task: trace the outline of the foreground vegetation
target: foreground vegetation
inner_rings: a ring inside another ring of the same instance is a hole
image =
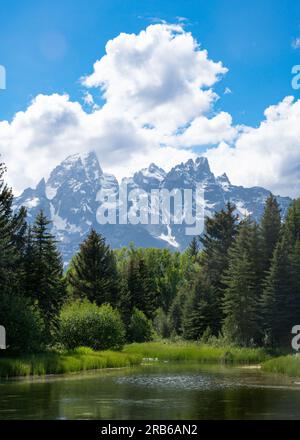
[[[163,361],[192,361],[202,363],[206,363],[251,364],[255,364],[260,363],[266,360],[268,356],[265,350],[261,348],[246,348],[229,346],[219,347],[210,346],[210,345],[187,342],[172,343],[167,341],[165,342],[153,342],[138,344],[132,344],[125,346],[123,353],[138,355],[145,359]]]
[[[97,352],[85,347],[81,347],[71,351],[67,351],[59,353],[47,353],[27,356],[7,358],[0,358],[0,377],[4,378],[13,377],[39,376],[57,374],[62,374],[109,368],[117,368],[134,366],[139,365],[142,361],[142,357],[137,354],[132,354],[120,352],[108,351]]]
[[[3,366],[18,365],[17,355],[20,360],[20,369],[31,375],[40,369],[42,373],[71,372],[104,364],[103,350],[122,350],[125,344],[149,342],[154,339],[163,339],[191,341],[175,346],[155,343],[142,346],[137,345],[127,346],[123,355],[135,350],[143,357],[157,357],[163,360],[192,360],[204,362],[262,362],[266,353],[260,347],[273,350],[279,347],[290,347],[291,328],[296,324],[300,315],[300,199],[293,201],[283,221],[276,198],[270,194],[266,201],[265,210],[259,223],[250,218],[240,219],[235,206],[230,203],[205,221],[205,230],[201,236],[193,238],[186,252],[174,252],[164,249],[126,247],[113,251],[101,234],[91,228],[65,272],[58,243],[52,233],[51,223],[41,210],[34,219],[27,219],[26,209],[13,210],[13,193],[4,181],[5,167],[0,162],[0,324],[6,328],[7,346],[6,354],[12,361],[1,360]],[[80,354],[68,351],[81,346],[89,347],[99,354]],[[54,347],[61,347],[65,353],[54,353]]]
[[[271,359],[262,364],[262,369],[263,371],[271,373],[281,374],[293,377],[300,377],[300,357],[295,355],[290,355],[286,356],[283,356]]]
[[[248,348],[229,345],[221,346],[214,346],[208,344],[182,341],[174,342],[166,340],[144,343],[134,343],[126,345],[122,351],[96,351],[87,347],[81,347],[71,350],[64,350],[33,355],[27,355],[15,357],[0,358],[0,378],[38,376],[60,374],[64,374],[94,370],[137,366],[143,363],[162,362],[192,362],[204,364],[249,365],[261,364],[262,371],[296,377],[300,377],[300,356],[290,355],[271,358],[270,354],[264,348]]]
[[[41,376],[43,375],[71,373],[98,369],[127,367],[140,365],[142,361],[146,362],[159,361],[182,362],[191,361],[199,363],[205,363],[216,364],[220,363],[233,364],[256,364],[265,361],[268,357],[264,349],[260,348],[242,348],[229,346],[221,347],[215,347],[204,344],[200,344],[187,342],[180,342],[174,343],[165,341],[161,342],[135,343],[126,345],[122,351],[95,351],[87,347],[82,347],[72,350],[6,358],[0,358],[0,377],[4,378],[11,377]]]

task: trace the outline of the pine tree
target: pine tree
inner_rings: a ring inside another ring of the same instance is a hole
[[[128,289],[130,296],[130,301],[131,305],[144,313],[148,319],[154,319],[155,311],[158,306],[156,294],[153,281],[151,277],[145,261],[143,257],[137,253],[133,253],[130,259],[128,269]]]
[[[208,279],[202,273],[198,278],[193,287],[191,295],[188,298],[185,307],[183,319],[183,335],[185,339],[194,340],[199,340],[207,329],[214,325],[213,319],[213,315],[215,307],[215,292]]]
[[[67,278],[73,292],[74,296],[81,298],[86,298],[90,301],[100,305],[104,303],[109,303],[113,306],[117,305],[119,288],[119,283],[115,258],[113,252],[105,242],[105,239],[93,229],[92,229],[87,237],[81,245],[79,251],[72,261]]]
[[[22,286],[22,270],[21,259],[24,242],[24,235],[26,228],[25,220],[26,214],[24,207],[18,212],[14,214],[12,209],[13,199],[12,190],[4,183],[4,174],[6,170],[3,164],[0,162],[0,293],[10,293],[15,294],[20,293]]]
[[[280,209],[276,198],[271,194],[266,200],[264,212],[261,220],[260,227],[263,243],[264,269],[265,271],[269,269],[270,264],[273,253],[280,236],[281,226],[281,218]]]
[[[257,251],[254,247],[257,237],[257,227],[248,220],[240,226],[240,230],[236,240],[229,251],[229,263],[228,268],[224,274],[223,281],[226,286],[223,302],[223,309],[225,317],[223,328],[224,334],[230,338],[232,342],[245,346],[249,346],[259,338],[259,296],[260,292],[258,290],[260,285],[258,275],[262,272],[257,267],[257,262],[255,258]]]
[[[193,237],[193,239],[191,241],[187,250],[188,255],[193,258],[196,258],[198,256],[199,250],[199,244],[198,239],[197,237]]]
[[[144,303],[142,309],[139,309],[145,314],[148,319],[153,319],[155,314],[155,310],[156,310],[158,306],[156,294],[153,281],[151,277],[147,266],[144,258],[142,256],[139,260],[139,271],[141,283],[141,287],[142,295],[140,295],[140,298],[143,298],[141,303]]]
[[[169,312],[169,320],[171,328],[174,330],[177,335],[182,335],[183,331],[183,320],[185,305],[187,299],[187,295],[186,290],[187,290],[187,286],[183,286],[179,290],[174,299],[171,305]]]
[[[23,259],[24,277],[23,284],[25,295],[34,302],[37,298],[36,297],[36,285],[37,269],[37,265],[36,267],[38,256],[37,258],[37,253],[34,246],[32,228],[31,226],[28,226],[25,239],[24,254]]]
[[[49,228],[50,222],[41,211],[36,218],[33,227],[28,232],[24,258],[25,278],[24,286],[27,290],[25,294],[35,302],[36,300],[45,320],[48,332],[59,310],[65,299],[66,294],[65,285],[63,279],[63,265],[61,256],[56,246],[54,236],[50,233]]]
[[[297,240],[294,245],[292,251],[289,256],[290,271],[291,283],[291,290],[292,294],[291,303],[291,320],[289,325],[290,329],[299,322],[300,316],[300,240]]]
[[[291,245],[286,235],[278,242],[271,261],[271,265],[266,278],[262,299],[262,307],[264,322],[264,328],[266,336],[266,343],[273,345],[284,345],[290,337],[291,326],[297,323],[292,324],[293,296],[292,291],[293,287],[292,282],[292,272],[290,262]]]
[[[214,314],[214,324],[213,326],[216,330],[216,334],[218,334],[221,328],[223,317],[223,299],[225,286],[222,277],[225,271],[228,267],[228,262],[229,258],[228,253],[230,247],[234,241],[238,232],[238,216],[234,214],[235,206],[229,203],[228,203],[225,209],[215,213],[211,218],[206,218],[204,235],[199,239],[203,246],[202,261],[203,267],[208,277],[211,284],[215,289],[216,295],[216,306]]]
[[[291,203],[285,220],[284,230],[284,234],[287,236],[291,243],[295,243],[298,240],[300,240],[300,198],[298,198]]]
[[[128,287],[127,281],[124,276],[120,278],[120,283],[119,287],[120,291],[118,300],[117,307],[120,312],[122,319],[123,322],[126,330],[130,324],[131,319],[134,307],[134,306],[131,293]]]

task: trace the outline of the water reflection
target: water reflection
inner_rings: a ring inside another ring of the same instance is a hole
[[[176,419],[300,419],[300,386],[287,379],[265,374],[258,370],[184,364],[156,364],[135,369],[93,373],[65,377],[26,381],[4,382],[0,383],[0,419]]]

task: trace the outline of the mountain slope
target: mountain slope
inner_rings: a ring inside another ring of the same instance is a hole
[[[48,180],[42,179],[35,189],[27,188],[20,196],[15,199],[15,207],[25,206],[28,211],[29,223],[33,221],[39,210],[43,209],[45,213],[53,222],[53,232],[58,238],[65,263],[67,264],[92,226],[103,234],[112,247],[117,248],[134,242],[138,246],[168,247],[172,249],[183,250],[191,240],[191,236],[186,234],[186,224],[162,224],[162,215],[159,216],[159,224],[120,224],[119,212],[116,213],[117,224],[100,224],[97,220],[97,212],[100,207],[104,208],[105,196],[110,195],[118,198],[122,189],[125,185],[128,193],[135,191],[150,199],[151,190],[166,190],[175,192],[179,190],[192,189],[195,193],[196,187],[200,185],[204,192],[204,214],[210,216],[213,212],[222,209],[229,200],[236,205],[237,211],[241,217],[251,215],[254,219],[259,220],[263,212],[265,199],[269,196],[269,191],[259,187],[247,188],[232,185],[226,175],[215,177],[211,171],[207,159],[202,157],[182,163],[166,172],[154,164],[135,173],[132,177],[123,179],[120,186],[114,176],[103,172],[94,151],[86,154],[78,154],[68,157],[52,171]],[[291,199],[277,196],[284,217]],[[128,200],[128,212],[132,214],[137,210],[138,215],[143,215],[143,207],[140,211],[133,200]],[[195,209],[195,200],[193,196],[193,205]],[[174,210],[171,205],[171,215]]]

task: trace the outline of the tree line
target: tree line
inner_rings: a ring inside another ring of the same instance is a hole
[[[293,200],[284,221],[276,199],[271,193],[267,200],[261,220],[258,224],[250,217],[240,220],[233,204],[228,203],[225,208],[205,220],[205,230],[201,236],[193,238],[187,250],[181,253],[164,249],[127,247],[113,251],[103,236],[92,229],[81,245],[65,272],[57,241],[51,232],[51,223],[41,210],[32,225],[27,223],[25,207],[17,211],[13,211],[13,193],[4,180],[5,167],[0,163],[0,324],[5,325],[12,351],[36,351],[56,343],[59,326],[67,328],[69,332],[79,324],[77,316],[81,316],[80,327],[88,332],[90,316],[101,316],[103,323],[110,321],[123,326],[124,340],[131,341],[150,340],[154,335],[206,341],[217,339],[242,346],[263,346],[276,347],[289,345],[291,328],[299,323],[300,305],[300,199]],[[90,303],[89,318],[84,321],[83,312],[88,310]],[[103,308],[101,313],[96,312],[95,306]]]

